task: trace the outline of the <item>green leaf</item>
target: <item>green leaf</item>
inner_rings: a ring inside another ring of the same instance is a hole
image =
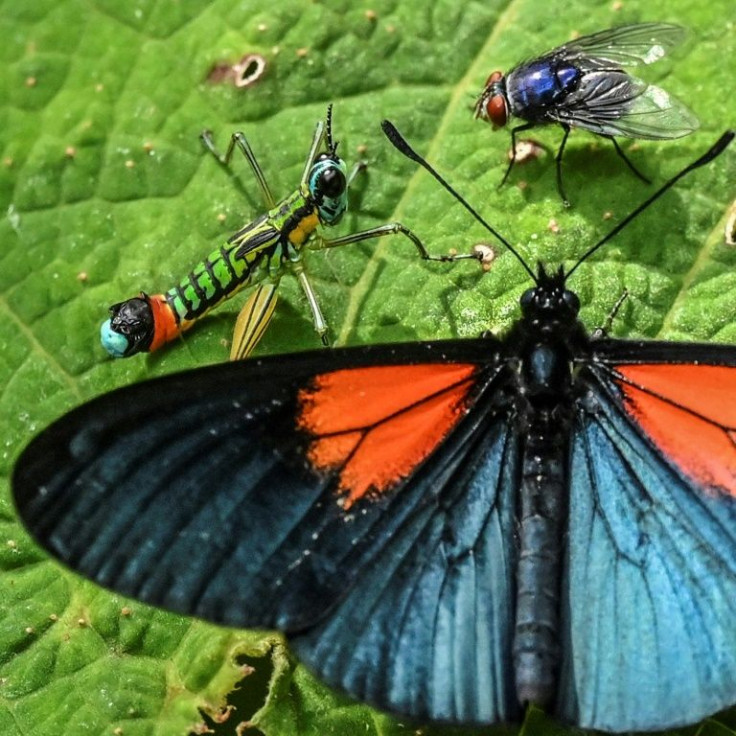
[[[297,183],[316,121],[335,103],[335,131],[348,164],[365,157],[370,166],[354,185],[352,211],[336,235],[398,219],[417,233],[432,252],[464,251],[489,236],[423,172],[392,150],[380,133],[379,121],[386,116],[532,261],[569,264],[652,191],[629,173],[607,142],[575,131],[565,154],[565,183],[574,208],[564,211],[556,194],[553,161],[560,129],[533,131],[548,153],[515,169],[505,187],[498,190],[510,137],[472,119],[472,104],[487,75],[581,34],[624,23],[654,20],[678,22],[692,29],[691,39],[670,58],[640,73],[690,104],[701,116],[702,130],[684,140],[624,145],[635,164],[659,183],[706,149],[736,118],[732,61],[736,53],[732,1],[638,0],[552,3],[535,0],[440,0],[434,3],[388,0],[358,6],[345,0],[125,2],[110,0],[38,0],[1,7],[0,196],[5,217],[0,224],[0,342],[2,477],[7,482],[15,458],[32,435],[81,401],[133,381],[227,358],[227,342],[243,298],[236,298],[178,342],[153,356],[113,362],[99,347],[98,330],[110,304],[140,292],[165,290],[221,240],[260,212],[259,194],[244,162],[236,159],[231,177],[203,152],[196,136],[207,126],[222,147],[236,128],[246,132],[276,195],[287,194]],[[182,736],[202,721],[198,708],[215,714],[247,671],[240,688],[266,700],[234,713],[219,730],[247,719],[266,736],[317,734],[480,734],[479,729],[418,728],[333,694],[293,661],[280,637],[221,629],[151,609],[100,590],[64,570],[37,550],[16,520],[5,481],[0,492],[0,732],[13,736],[100,734]],[[736,152],[730,152],[692,176],[576,272],[572,285],[583,299],[582,319],[591,327],[601,324],[625,286],[630,295],[613,326],[614,335],[736,342],[736,251],[722,241],[726,212],[735,195]],[[506,329],[518,315],[517,300],[528,281],[515,259],[501,254],[486,275],[473,264],[422,263],[407,240],[395,237],[309,256],[308,267],[336,342],[347,344],[459,336]],[[284,279],[277,314],[258,351],[276,353],[318,346],[305,303],[292,279]],[[249,53],[263,54],[268,68],[257,84],[244,88],[209,78],[215,68],[233,64]],[[533,710],[523,728],[536,734],[565,729]]]

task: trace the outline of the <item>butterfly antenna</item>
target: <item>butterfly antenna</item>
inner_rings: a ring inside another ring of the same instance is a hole
[[[327,109],[326,122],[326,135],[327,147],[330,155],[335,155],[337,146],[338,144],[333,141],[332,132],[332,113],[333,105],[329,104]]]
[[[568,279],[577,268],[594,253],[622,230],[633,220],[672,187],[682,178],[692,171],[710,162],[722,153],[732,141],[736,135],[735,131],[727,130],[706,153],[683,169],[663,185],[651,196],[635,209],[598,242],[588,250],[566,274],[564,279]]]
[[[533,280],[538,283],[537,276],[513,246],[490,225],[480,215],[429,163],[411,148],[409,144],[390,121],[384,120],[381,125],[383,132],[392,144],[396,148],[403,154],[423,167],[449,192],[462,204],[475,219],[479,222],[516,257]]]

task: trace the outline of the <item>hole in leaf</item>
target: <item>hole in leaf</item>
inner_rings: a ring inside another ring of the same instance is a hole
[[[239,62],[232,64],[221,62],[214,65],[208,74],[207,80],[215,84],[230,83],[239,88],[246,88],[254,84],[262,77],[266,70],[268,64],[264,56],[253,53],[244,55]]]
[[[206,732],[218,736],[263,736],[262,732],[254,727],[247,727],[237,730],[239,725],[248,721],[265,703],[273,670],[270,657],[250,657],[241,655],[236,658],[236,664],[244,669],[247,673],[227,698],[226,708],[232,708],[229,714],[222,722],[201,711],[203,722],[210,731]],[[189,736],[197,736],[194,732]]]

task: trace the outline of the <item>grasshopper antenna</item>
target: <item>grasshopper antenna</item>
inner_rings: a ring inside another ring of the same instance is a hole
[[[336,150],[338,144],[333,141],[332,132],[332,115],[333,105],[329,104],[327,109],[326,122],[326,135],[327,147],[330,155],[335,156]]]

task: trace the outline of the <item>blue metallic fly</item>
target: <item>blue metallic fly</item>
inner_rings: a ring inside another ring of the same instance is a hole
[[[501,184],[505,182],[516,160],[516,134],[540,125],[556,123],[562,126],[564,135],[556,157],[558,191],[565,205],[570,206],[562,186],[561,159],[571,127],[581,128],[610,139],[619,155],[640,179],[649,182],[625,156],[614,136],[647,139],[675,139],[689,134],[699,127],[698,120],[688,108],[661,88],[651,85],[623,71],[621,67],[654,63],[685,38],[686,30],[680,26],[662,23],[646,23],[618,27],[576,39],[530,61],[519,64],[505,76],[496,70],[489,77],[475,107],[475,117],[491,122],[495,128],[503,127],[511,116],[527,121],[512,129],[512,157]]]

